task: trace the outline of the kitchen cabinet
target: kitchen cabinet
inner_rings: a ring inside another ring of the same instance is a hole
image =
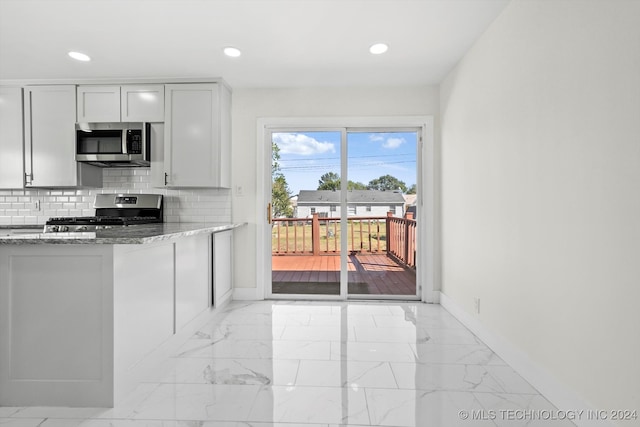
[[[108,122],[120,122],[120,101],[121,95],[120,90],[120,86],[78,86],[77,91],[77,123]]]
[[[24,184],[23,135],[23,119],[22,96],[22,88],[18,87],[0,87],[0,188],[22,188]]]
[[[193,320],[210,308],[212,267],[214,262],[227,296],[232,284],[228,281],[231,269],[229,252],[231,231],[213,234],[216,239],[216,255],[212,256],[212,232],[205,232],[141,244],[0,244],[0,278],[7,278],[0,281],[0,406],[75,406],[110,407],[124,398],[149,374],[140,362],[179,333],[193,334],[200,325]]]
[[[224,84],[214,83],[204,84],[173,84],[165,85],[165,121],[164,156],[161,163],[163,182],[154,182],[155,186],[184,187],[230,188],[230,154],[231,150],[230,133],[230,112],[231,98],[229,89]]]
[[[164,85],[129,85],[125,86],[121,86],[121,122],[164,122],[164,108],[165,104],[164,97]]]
[[[148,85],[92,86],[77,86],[77,123],[122,122],[162,122],[164,118],[164,85]]]
[[[211,271],[212,267],[211,256],[211,234],[189,236],[175,241],[175,331],[180,330],[190,321],[209,306],[211,287]]]
[[[219,307],[232,297],[232,292],[233,288],[232,283],[232,253],[233,249],[232,245],[233,237],[232,231],[216,232],[213,237],[213,307]]]
[[[25,86],[24,91],[24,100],[25,140],[24,147],[25,187],[100,187],[102,183],[102,169],[83,163],[75,162],[75,151],[76,86],[70,85],[54,85],[52,86]]]

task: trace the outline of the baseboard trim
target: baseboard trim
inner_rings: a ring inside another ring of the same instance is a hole
[[[573,411],[585,410],[582,419],[576,419],[572,421],[579,427],[600,427],[615,426],[610,420],[590,420],[586,419],[587,412],[595,408],[567,386],[559,381],[547,371],[539,366],[524,353],[503,337],[489,330],[482,322],[465,311],[455,300],[440,292],[440,305],[444,308],[479,338],[518,373],[543,395],[549,401],[560,410]]]
[[[257,298],[257,288],[234,288],[233,293],[233,300],[247,301],[260,300],[264,298]]]

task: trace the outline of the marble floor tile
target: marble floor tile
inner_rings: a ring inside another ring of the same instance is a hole
[[[17,418],[0,418],[0,427],[39,427],[46,420],[39,418],[27,418],[23,419]]]
[[[329,427],[325,424],[276,423],[221,421],[204,421],[182,420],[123,420],[119,419],[109,420],[83,420],[61,419],[45,419],[39,427]]]
[[[442,364],[401,363],[391,363],[391,369],[397,381],[399,388],[413,390],[433,390],[481,392],[505,392],[504,388],[491,376],[486,366],[454,364],[455,365]]]
[[[15,413],[19,411],[24,408],[18,407],[0,407],[0,418],[8,417]]]
[[[388,362],[363,362],[349,361],[345,363],[340,361],[306,361],[302,360],[300,364],[295,385],[306,386],[325,386],[338,387],[365,388],[369,387],[382,388],[397,388],[398,386],[390,366]]]
[[[353,327],[348,325],[338,325],[326,326],[286,326],[279,339],[286,340],[324,341],[338,341],[345,340],[350,341],[354,340],[354,336]]]
[[[422,342],[430,341],[429,343],[446,345],[447,344],[480,345],[484,344],[472,333],[466,329],[459,328],[455,329],[429,328],[420,325],[417,329],[417,335],[422,336],[427,336],[428,340]]]
[[[478,393],[474,395],[481,404],[488,414],[492,416],[495,424],[500,427],[564,427],[575,426],[574,422],[564,416],[558,417],[562,412],[557,411],[557,409],[542,396],[538,394],[518,394],[496,393]],[[575,413],[575,420],[579,419],[579,414]],[[587,416],[583,414],[585,420]]]
[[[368,406],[370,411],[371,425],[388,426],[402,426],[411,427],[434,426],[443,427],[469,425],[476,426],[495,426],[491,420],[474,420],[472,424],[468,424],[460,418],[460,411],[464,410],[468,411],[481,410],[482,406],[471,393],[460,392],[438,391],[397,390],[387,389],[367,389],[366,393]]]
[[[274,341],[272,344],[272,358],[277,359],[322,360],[330,360],[331,352],[331,342],[327,341],[307,341],[299,340],[297,341]]]
[[[381,328],[359,327],[354,327],[355,335],[355,340],[359,342],[401,343],[409,343],[426,342],[430,338],[428,333],[423,330],[419,330],[415,328]]]
[[[135,390],[113,408],[0,407],[0,427],[355,427],[376,426],[399,427],[500,426],[562,427],[574,425],[568,420],[531,420],[527,423],[502,417],[500,411],[556,410],[553,406],[489,348],[439,305],[410,302],[328,302],[261,301],[257,302],[233,302],[204,319],[196,333],[185,339],[175,352],[148,375]],[[460,417],[461,411],[475,412],[477,419],[465,420]],[[490,420],[480,417],[495,414]]]
[[[285,327],[284,325],[276,325],[266,324],[252,325],[225,323],[221,324],[209,323],[199,329],[190,339],[206,339],[214,341],[227,340],[264,340],[279,339]]]
[[[330,315],[314,314],[310,315],[308,326],[342,326],[345,322],[349,326],[376,327],[376,324],[372,315],[365,315],[367,314],[357,315],[351,314],[344,310],[345,313],[338,312]]]
[[[249,416],[247,421],[270,421],[292,423],[325,423],[369,425],[369,415],[364,389],[355,390],[351,388],[331,387],[308,387],[296,386],[288,387],[275,386],[267,388],[262,388],[258,394],[255,404]]]
[[[429,363],[489,365],[504,365],[504,362],[491,350],[483,344],[464,345],[460,344],[443,345],[428,342],[423,344],[408,344],[415,353],[415,360],[419,363]]]
[[[157,370],[143,379],[147,382],[182,384],[227,384],[250,385],[289,385],[295,383],[299,365],[299,360],[275,359],[257,359],[191,358],[180,357],[168,360]]]
[[[176,357],[203,358],[248,358],[253,359],[270,358],[273,351],[273,340],[244,340],[240,341],[230,340],[222,340],[218,341],[203,339],[189,339],[183,346],[179,348],[175,355]]]
[[[162,384],[143,402],[137,407],[132,418],[137,419],[195,420],[246,421],[258,393],[260,386],[250,385],[234,385],[218,384],[214,385],[202,384]]]
[[[498,382],[505,393],[524,394],[538,394],[537,390],[534,388],[523,378],[509,366],[496,366],[490,365],[485,367],[490,375]]]
[[[381,343],[359,342],[349,342],[345,343],[337,342],[331,342],[331,360],[370,361],[387,362],[411,362],[415,361],[415,355],[409,344],[403,343]]]

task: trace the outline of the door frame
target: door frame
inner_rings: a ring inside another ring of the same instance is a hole
[[[256,204],[258,211],[256,229],[256,299],[273,298],[330,299],[345,300],[347,295],[285,295],[281,297],[270,293],[271,286],[265,286],[271,282],[271,232],[267,217],[267,205],[271,200],[271,131],[276,129],[335,130],[341,128],[421,128],[417,159],[418,165],[418,204],[418,238],[417,245],[418,267],[416,281],[418,297],[424,302],[437,303],[439,290],[435,280],[438,274],[436,260],[438,259],[436,227],[437,216],[436,203],[437,192],[434,123],[434,116],[382,116],[380,117],[290,117],[258,118],[257,123],[257,143],[256,152],[257,163]]]

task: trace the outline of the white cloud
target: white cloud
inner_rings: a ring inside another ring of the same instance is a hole
[[[381,134],[371,134],[370,133],[369,138],[371,142],[375,142],[384,141],[384,136]]]
[[[401,145],[406,142],[404,138],[395,138],[391,137],[393,138],[389,138],[381,145],[385,148],[393,149],[397,148]]]
[[[273,140],[278,146],[281,154],[288,154],[309,155],[320,154],[329,152],[334,153],[336,152],[334,144],[329,142],[321,142],[305,134],[285,133],[278,133],[273,135]]]

